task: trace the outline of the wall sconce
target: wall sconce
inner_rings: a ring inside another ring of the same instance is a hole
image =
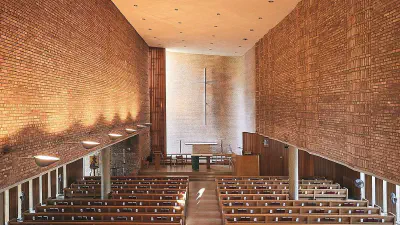
[[[56,157],[42,155],[38,155],[33,157],[35,160],[36,165],[40,167],[45,167],[50,165],[60,160],[60,158]]]
[[[123,136],[121,134],[111,133],[109,134],[108,135],[111,140],[115,140]]]
[[[131,134],[137,131],[137,130],[131,128],[127,128],[125,129],[126,133]]]
[[[149,126],[153,125],[151,124],[153,123],[144,123],[144,125]]]
[[[92,141],[82,141],[81,143],[84,148],[86,149],[90,149],[99,145],[100,145],[100,143]]]
[[[140,129],[141,128],[146,128],[148,126],[142,125],[139,124],[139,125],[136,126]]]

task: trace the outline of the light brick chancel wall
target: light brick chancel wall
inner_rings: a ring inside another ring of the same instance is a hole
[[[255,100],[254,67],[254,48],[245,55],[241,57],[233,57],[191,54],[177,53],[167,51],[167,76],[166,80],[167,92],[167,153],[179,153],[179,140],[182,140],[182,153],[191,153],[192,147],[183,144],[187,142],[217,142],[220,144],[222,139],[224,152],[230,144],[233,151],[239,151],[238,147],[242,145],[242,132],[245,131],[255,132]],[[207,126],[204,122],[204,68],[207,67],[207,81],[214,81],[207,86]],[[215,146],[214,151],[221,151],[220,146]]]
[[[368,172],[395,182],[400,183],[400,77],[399,72],[400,52],[400,5],[398,0],[352,0],[346,1],[316,0],[302,0],[286,18],[270,31],[256,44],[257,126],[258,133],[286,142],[359,170]]]
[[[115,6],[109,0],[87,1],[62,1],[44,0],[40,1],[20,0],[3,0],[0,4],[1,15],[0,60],[1,65],[0,76],[0,189],[56,166],[87,154],[88,150],[83,149],[79,142],[86,139],[100,142],[103,146],[111,142],[107,136],[111,131],[124,134],[124,128],[139,123],[149,121],[148,60],[148,46]],[[62,160],[48,168],[40,169],[29,159],[22,159],[39,154],[59,156]],[[149,141],[143,142],[144,152],[149,153]],[[12,152],[1,155],[5,149]]]

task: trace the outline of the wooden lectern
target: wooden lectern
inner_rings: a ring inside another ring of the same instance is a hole
[[[237,176],[260,176],[259,155],[233,155],[232,157],[234,168],[234,175]]]

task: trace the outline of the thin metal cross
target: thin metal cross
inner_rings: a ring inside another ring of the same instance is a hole
[[[207,84],[211,84],[215,82],[213,81],[207,81],[207,68],[204,68],[204,90],[205,88],[204,95],[204,122],[206,126],[207,124],[207,104],[208,106],[207,99]]]

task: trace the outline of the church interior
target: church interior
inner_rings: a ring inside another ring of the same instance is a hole
[[[102,225],[162,225],[353,224],[400,225],[400,0],[92,0],[0,0],[0,225]]]

